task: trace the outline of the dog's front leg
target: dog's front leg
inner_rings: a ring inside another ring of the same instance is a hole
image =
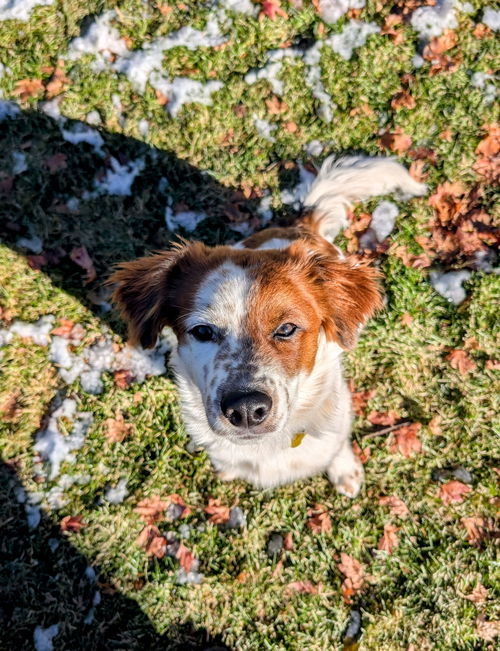
[[[333,458],[327,470],[328,477],[338,492],[351,498],[356,497],[360,490],[364,477],[364,472],[362,464],[353,453],[350,438],[347,438],[341,448]]]

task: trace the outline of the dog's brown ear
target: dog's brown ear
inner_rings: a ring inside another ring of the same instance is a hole
[[[328,339],[336,341],[346,350],[354,347],[362,327],[375,312],[382,307],[382,297],[379,284],[380,274],[377,270],[365,265],[353,257],[342,258],[338,249],[326,242],[320,247],[308,240],[298,240],[289,248],[290,256],[301,258],[312,285],[312,291],[322,310],[322,324]]]
[[[339,260],[323,263],[326,271],[323,284],[327,310],[324,325],[326,334],[329,339],[335,339],[344,349],[350,349],[354,347],[361,329],[375,312],[382,307],[382,297],[379,284],[380,274],[376,269],[363,265],[352,259]]]
[[[108,280],[107,284],[116,285],[111,299],[119,306],[122,316],[128,322],[129,338],[132,344],[140,343],[145,349],[153,347],[162,328],[167,325],[172,325],[174,318],[174,311],[171,305],[171,294],[170,279],[172,271],[176,264],[183,255],[187,247],[179,247],[174,249],[150,256],[119,264],[116,270]]]

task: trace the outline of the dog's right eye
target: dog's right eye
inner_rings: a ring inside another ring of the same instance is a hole
[[[215,332],[210,326],[206,325],[198,325],[191,329],[189,332],[195,339],[201,342],[206,342],[214,340],[215,336]]]

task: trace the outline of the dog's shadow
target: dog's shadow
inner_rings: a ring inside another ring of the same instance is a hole
[[[124,327],[114,312],[105,310],[107,297],[101,289],[114,264],[166,247],[175,234],[166,228],[165,211],[168,202],[177,210],[197,210],[207,213],[207,219],[199,225],[192,237],[213,245],[238,236],[230,227],[235,220],[251,218],[256,205],[171,153],[160,151],[132,138],[100,132],[104,142],[99,152],[91,143],[72,144],[63,138],[61,128],[74,131],[85,127],[69,119],[62,125],[42,112],[26,111],[0,122],[0,238],[11,248],[27,256],[30,265],[47,274],[55,285],[76,297],[112,329],[124,335]],[[205,649],[224,646],[217,640],[212,640],[207,632],[188,625],[179,625],[159,636],[136,602],[115,591],[101,589],[102,601],[96,609],[94,624],[84,624],[96,589],[84,574],[88,561],[60,535],[57,524],[44,514],[35,535],[30,535],[23,506],[16,501],[16,493],[22,486],[11,466],[2,465],[0,475],[0,622],[1,626],[0,647],[11,649],[32,648],[34,628],[59,624],[59,634],[54,640],[55,648],[116,649]],[[129,162],[142,160],[145,166],[134,181],[130,195],[113,195],[95,192],[96,184],[118,165],[127,171]],[[92,260],[97,276],[92,282],[85,284],[85,272],[72,260],[71,253],[84,246]]]

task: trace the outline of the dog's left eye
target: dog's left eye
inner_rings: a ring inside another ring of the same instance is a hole
[[[214,340],[215,336],[215,332],[210,326],[206,325],[198,325],[191,329],[189,332],[194,338],[201,342],[206,342]]]
[[[298,326],[292,323],[284,323],[277,328],[273,334],[273,337],[280,339],[281,338],[288,338],[292,336],[297,330]]]

